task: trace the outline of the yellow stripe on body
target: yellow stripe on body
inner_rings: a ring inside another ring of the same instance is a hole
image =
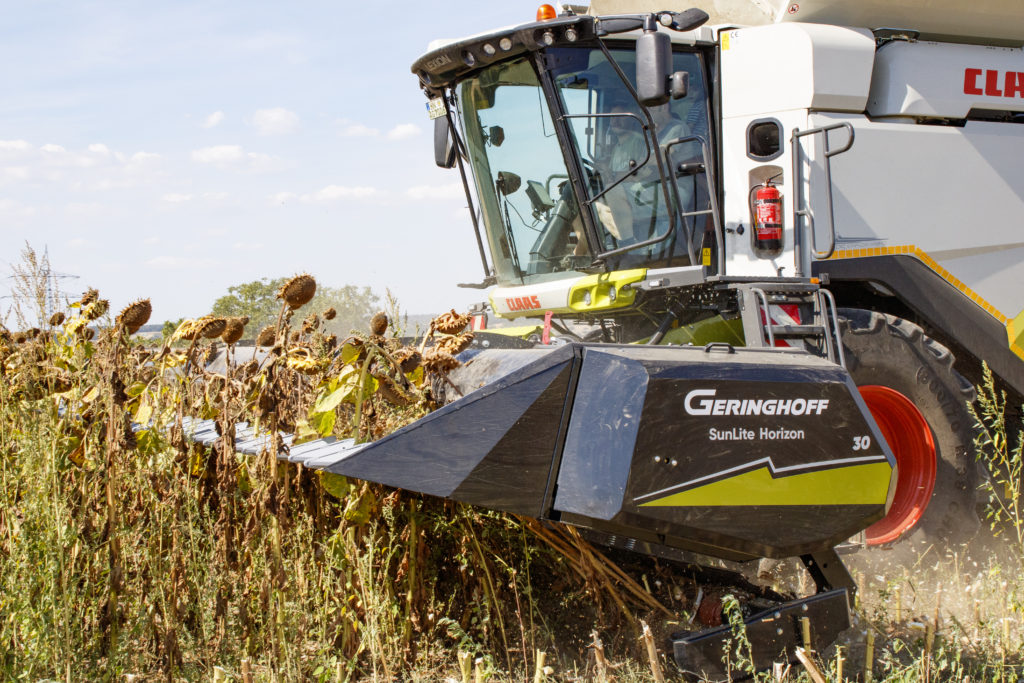
[[[1019,357],[1024,360],[1024,310],[1011,320],[964,283],[953,275],[925,252],[913,245],[900,245],[902,246],[839,250],[832,255],[831,259],[849,259],[888,255],[913,255],[984,310],[998,320],[1007,330],[1007,337],[1010,350]]]
[[[887,462],[876,462],[778,477],[772,476],[767,466],[645,503],[641,507],[753,506],[810,505],[856,505],[885,504],[892,471]]]

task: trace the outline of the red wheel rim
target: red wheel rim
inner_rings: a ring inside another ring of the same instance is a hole
[[[858,388],[896,459],[898,472],[895,495],[888,514],[865,531],[867,545],[880,545],[893,542],[913,527],[922,516],[932,495],[936,478],[935,446],[931,431],[922,414],[904,394],[887,387],[869,384]]]

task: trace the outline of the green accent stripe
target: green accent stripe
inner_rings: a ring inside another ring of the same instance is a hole
[[[837,505],[885,504],[892,471],[887,462],[877,462],[776,477],[772,476],[767,466],[648,502],[641,506],[676,507],[707,506]]]

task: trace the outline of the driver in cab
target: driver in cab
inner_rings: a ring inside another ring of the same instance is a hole
[[[626,102],[618,101],[610,107],[605,140],[594,163],[605,189],[618,182],[594,203],[598,219],[615,241],[615,245],[605,245],[612,248],[625,245],[648,238],[636,235],[637,219],[642,229],[651,225],[652,206],[641,207],[637,205],[644,190],[660,180],[653,156],[643,132],[642,119],[632,111]],[[689,128],[685,122],[673,116],[668,104],[650,108],[660,144],[689,135]],[[622,179],[632,174],[631,178]]]

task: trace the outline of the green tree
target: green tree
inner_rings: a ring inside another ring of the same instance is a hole
[[[180,318],[176,321],[166,320],[163,324],[161,331],[161,342],[166,343],[184,320],[184,318]]]
[[[359,287],[351,285],[345,285],[340,287],[318,287],[317,293],[313,300],[299,312],[304,316],[312,312],[320,314],[329,307],[336,309],[336,318],[326,323],[329,331],[343,337],[353,330],[366,330],[373,314],[381,308],[380,298],[368,287]]]
[[[338,287],[326,287],[318,284],[317,293],[312,301],[297,311],[293,319],[299,321],[311,313],[320,314],[329,307],[335,308],[337,315],[335,319],[327,323],[330,330],[338,335],[346,335],[350,330],[366,328],[370,317],[380,308],[380,298],[368,287],[349,285]],[[248,316],[250,320],[247,337],[254,335],[265,325],[275,323],[281,307],[281,301],[275,297],[277,292],[288,278],[262,279],[228,287],[228,294],[217,299],[212,308],[212,314],[220,316]]]
[[[248,316],[250,320],[248,330],[254,333],[266,325],[275,322],[282,303],[275,298],[277,292],[287,279],[283,278],[270,279],[261,277],[261,279],[228,287],[228,293],[215,301],[211,311],[214,316]]]

